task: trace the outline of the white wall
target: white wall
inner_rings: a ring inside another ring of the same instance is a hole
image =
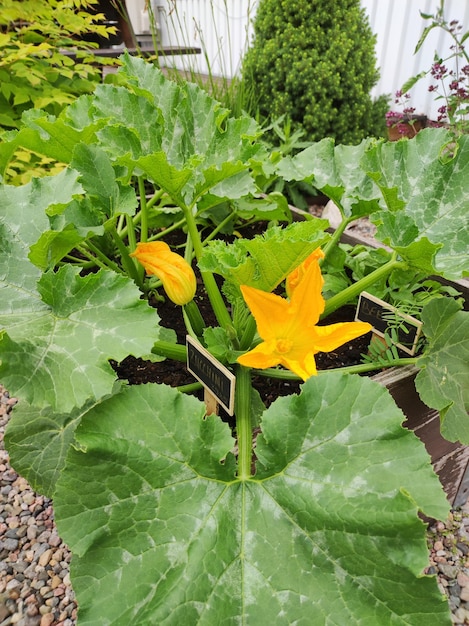
[[[420,12],[434,15],[440,4],[440,0],[362,0],[362,4],[368,13],[372,30],[377,36],[376,50],[381,77],[374,91],[374,95],[385,93],[393,94],[411,77],[430,68],[436,51],[443,56],[450,53],[451,38],[440,29],[434,29],[429,35],[419,52],[414,56],[415,48],[425,27],[431,25],[431,20],[425,20],[420,16]],[[433,94],[429,93],[428,86],[435,83],[430,77],[421,80],[411,91],[411,103],[416,109],[416,113],[425,113],[435,120],[438,114],[437,109],[443,102],[435,103]],[[445,16],[447,20],[457,19],[463,26],[464,31],[469,30],[469,0],[445,0]]]
[[[161,65],[173,65],[180,69],[189,69],[206,74],[210,71],[213,75],[232,77],[238,73],[241,60],[250,39],[251,23],[258,0],[151,0],[153,12],[160,28],[161,42],[162,46],[193,46],[202,48],[203,54],[192,56],[177,56],[164,59]],[[145,0],[126,0],[126,5],[136,34],[141,32],[141,16],[145,6]]]
[[[181,57],[165,60],[166,64],[172,63],[180,69],[190,68],[197,72],[208,73],[209,67],[213,75],[233,76],[238,72],[241,59],[252,33],[251,22],[259,0],[151,0],[154,13],[161,29],[162,45],[191,45],[201,47],[204,51],[203,55]],[[394,94],[408,78],[430,68],[436,48],[443,55],[449,50],[450,40],[438,29],[432,32],[419,53],[414,56],[414,50],[424,28],[430,21],[421,19],[420,12],[434,14],[441,0],[362,0],[362,4],[368,13],[372,29],[377,35],[376,51],[381,78],[372,95]],[[412,91],[412,104],[419,113],[425,113],[434,118],[439,104],[434,104],[432,96],[428,91],[429,79],[419,83]],[[465,30],[469,30],[469,0],[446,0],[446,15],[448,19],[458,19],[463,25]],[[139,32],[138,17],[143,9],[145,0],[126,0],[135,30]]]

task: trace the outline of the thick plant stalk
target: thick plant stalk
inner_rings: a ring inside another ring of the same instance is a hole
[[[214,275],[210,272],[201,272],[202,279],[204,283],[208,296],[219,325],[228,330],[232,330],[232,321],[215,280]],[[203,251],[203,247],[195,221],[190,208],[184,206],[183,209],[196,258],[200,259]]]
[[[238,478],[241,480],[248,480],[252,474],[251,470],[252,460],[252,437],[251,414],[251,369],[238,365],[236,369],[235,413],[236,417],[236,426],[238,445]]]
[[[251,314],[248,318],[244,328],[243,333],[240,339],[240,343],[239,344],[240,350],[248,350],[251,346],[253,340],[257,329],[256,320]]]
[[[115,229],[111,229],[110,233],[117,248],[121,256],[122,265],[128,276],[134,280],[137,285],[141,288],[143,288],[143,284],[141,276],[140,276],[137,268],[132,259],[130,258],[128,248],[127,248]]]
[[[195,301],[193,300],[183,306],[183,310],[184,316],[189,321],[190,327],[197,337],[201,337],[205,328],[205,323],[200,311]]]
[[[352,300],[369,287],[384,277],[388,276],[394,269],[406,267],[406,263],[397,260],[397,255],[395,252],[391,259],[382,266],[355,283],[351,285],[326,301],[324,310],[321,319],[332,313]]]
[[[316,373],[319,375],[324,375],[336,372],[352,374],[361,374],[381,370],[385,368],[396,367],[402,367],[417,364],[418,357],[402,357],[386,363],[365,363],[356,365],[320,370]],[[292,380],[303,381],[299,376],[288,370],[273,368],[268,368],[264,369],[252,369],[253,375],[284,380]]]
[[[323,252],[325,256],[321,263],[322,264],[326,261],[329,254],[334,250],[335,250],[340,241],[342,235],[346,229],[349,224],[358,219],[357,217],[344,218],[343,214],[341,209],[339,209],[343,218],[341,222],[334,232],[331,238],[324,248]]]

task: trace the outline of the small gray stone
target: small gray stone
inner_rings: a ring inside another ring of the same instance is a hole
[[[2,542],[3,544],[3,548],[8,551],[13,551],[17,549],[19,544],[18,540],[16,539],[11,538],[7,538]]]
[[[7,591],[10,591],[19,587],[20,587],[20,582],[14,578],[7,583],[6,588]]]
[[[451,580],[451,579],[455,579],[457,575],[457,567],[454,565],[450,565],[443,563],[439,563],[438,566],[439,571],[447,578]]]
[[[38,533],[37,527],[32,525],[27,527],[26,535],[29,540],[32,540],[36,538]]]
[[[459,599],[461,592],[461,586],[454,581],[450,581],[456,583],[454,584],[449,584],[448,587],[449,592],[451,596],[457,596]]]

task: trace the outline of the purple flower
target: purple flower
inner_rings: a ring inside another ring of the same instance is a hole
[[[433,77],[437,80],[442,80],[447,73],[448,72],[447,68],[443,65],[441,63],[437,62],[432,65],[431,69],[431,73]]]

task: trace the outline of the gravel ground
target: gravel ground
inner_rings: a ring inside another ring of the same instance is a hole
[[[3,435],[10,411],[16,401],[0,386],[0,626],[73,626],[76,622],[76,606],[69,576],[70,553],[58,535],[54,524],[52,504],[50,500],[35,493],[25,479],[17,475],[8,463],[8,456],[3,447]]]
[[[16,402],[0,385],[0,626],[73,626],[76,622],[77,609],[69,577],[70,553],[58,535],[53,520],[53,508],[50,500],[35,493],[25,479],[17,475],[8,463],[8,456],[3,447],[3,436],[9,413]],[[469,624],[469,504],[457,510],[453,510],[447,520],[428,527],[428,538],[430,565],[429,573],[437,574],[440,589],[448,598],[454,624]]]

